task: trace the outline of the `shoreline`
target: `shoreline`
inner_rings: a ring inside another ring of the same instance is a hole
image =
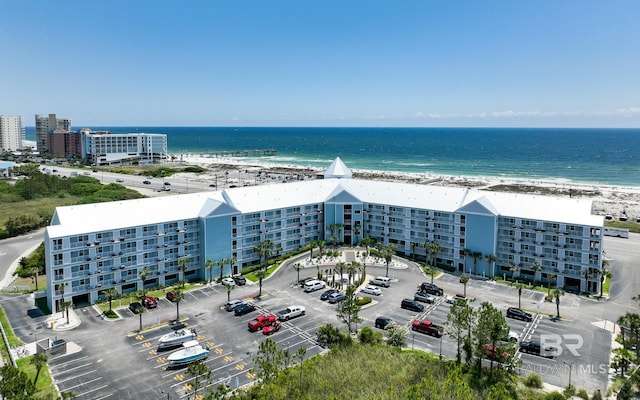
[[[626,215],[630,221],[640,217],[640,187],[579,183],[570,181],[480,176],[457,176],[437,174],[370,170],[365,170],[352,168],[353,178],[391,181],[440,186],[462,186],[474,189],[493,191],[516,192],[552,196],[588,197],[593,200],[593,214],[601,215],[611,214],[614,219],[618,219],[621,215]],[[314,179],[330,165],[323,167],[303,166],[292,164],[271,163],[267,161],[245,160],[229,157],[203,157],[189,153],[171,154],[176,156],[175,162],[198,165],[215,174],[209,177],[204,173],[204,179],[220,179],[216,172],[225,172],[224,178],[240,182],[243,174],[254,176],[262,173],[300,179]]]

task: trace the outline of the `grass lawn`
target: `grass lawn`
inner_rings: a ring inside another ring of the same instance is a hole
[[[23,215],[31,215],[35,216],[44,215],[51,215],[56,207],[75,204],[79,201],[80,197],[70,195],[66,195],[63,197],[53,197],[24,201],[17,203],[4,203],[0,202],[0,227],[4,228],[8,218],[13,217],[17,217]]]

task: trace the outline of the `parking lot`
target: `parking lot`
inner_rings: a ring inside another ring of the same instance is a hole
[[[171,331],[167,325],[135,334],[141,319],[125,307],[118,310],[121,320],[105,321],[93,307],[74,310],[83,323],[71,331],[57,332],[46,329],[37,331],[38,339],[48,335],[63,339],[79,349],[70,354],[50,359],[51,373],[61,391],[73,390],[79,399],[134,398],[141,399],[186,398],[194,383],[185,368],[169,369],[167,359],[171,351],[158,351],[158,338]],[[243,316],[237,316],[223,309],[227,299],[226,289],[220,286],[204,286],[186,293],[185,299],[179,303],[180,316],[187,318],[188,326],[196,329],[199,342],[211,350],[205,362],[212,372],[211,386],[225,383],[232,387],[241,386],[255,379],[253,360],[261,342],[267,338],[261,331],[248,332],[247,322],[260,314],[274,313],[290,305],[300,305],[306,307],[306,315],[282,323],[281,329],[270,336],[281,349],[288,349],[292,355],[301,347],[305,348],[307,358],[324,351],[315,342],[317,329],[327,322],[345,330],[345,325],[336,319],[335,305],[319,299],[323,290],[307,293],[291,283],[297,279],[297,271],[285,268],[263,282],[263,297],[255,302],[257,310]],[[515,355],[522,360],[521,373],[534,372],[542,376],[545,381],[561,387],[568,384],[570,370],[572,384],[590,391],[605,388],[607,375],[598,370],[602,364],[608,365],[610,333],[578,319],[555,320],[546,315],[537,314],[531,323],[508,319],[511,329],[520,335],[520,340],[539,339],[541,335],[569,335],[560,355],[549,359],[519,352]],[[402,298],[412,298],[418,283],[427,280],[416,267],[390,269],[391,288],[382,288],[381,296],[373,296],[374,302],[361,310],[362,326],[373,326],[376,317],[383,315],[408,328],[415,318],[427,318],[438,324],[445,323],[451,305],[438,295],[434,304],[425,304],[425,311],[421,313],[400,309]],[[489,282],[471,281],[467,288],[469,296],[477,298],[470,304],[476,308],[486,299],[501,311],[518,304],[513,289]],[[409,330],[406,345],[455,359],[457,343],[447,335],[438,338]],[[31,300],[24,296],[4,298],[3,303],[8,313],[25,316],[13,323],[17,334],[27,341],[34,336],[34,328],[44,316],[31,318],[23,312]],[[176,318],[176,305],[162,297],[157,307],[142,314],[143,326],[147,327]],[[445,289],[445,295],[461,292],[462,288],[454,276],[444,275],[434,282]],[[254,299],[258,292],[258,285],[251,284],[234,288],[230,298]],[[537,293],[523,299],[523,308],[536,313]],[[575,354],[565,347],[575,342],[574,334],[578,334],[585,340]],[[384,267],[367,266],[369,276],[384,275]],[[315,276],[316,267],[300,270],[301,278]]]

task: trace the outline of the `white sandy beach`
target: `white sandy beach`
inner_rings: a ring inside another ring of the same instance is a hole
[[[587,197],[593,199],[593,214],[602,215],[610,214],[616,219],[623,215],[634,221],[640,216],[640,187],[609,186],[538,180],[516,179],[503,179],[492,177],[453,176],[425,174],[412,174],[352,169],[354,178],[412,182],[412,183],[442,186],[462,186],[495,191],[521,192],[557,196]],[[306,167],[269,163],[268,161],[260,162],[244,160],[240,158],[212,157],[201,157],[196,154],[177,154],[178,163],[197,165],[208,170],[197,178],[209,182],[217,181],[242,185],[283,182],[300,179],[313,179],[325,168]],[[255,176],[260,172],[260,177]]]

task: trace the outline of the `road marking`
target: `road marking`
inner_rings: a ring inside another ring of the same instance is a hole
[[[157,353],[157,349],[153,349],[149,351],[149,354],[154,355],[158,354]]]
[[[147,343],[143,343],[142,346],[143,347],[147,348],[151,346],[151,343],[149,342],[145,342]]]
[[[245,367],[244,364],[237,364],[235,368],[235,369],[240,371],[244,370]]]
[[[221,355],[219,354],[223,353],[224,350],[221,348],[217,348],[214,350],[216,354]]]
[[[175,375],[174,375],[173,379],[177,381],[183,381],[185,378],[183,374],[177,374]]]
[[[224,359],[226,362],[230,362],[233,361],[234,358],[231,356],[225,356]]]
[[[191,384],[189,383],[187,383],[182,386],[184,391],[186,392],[190,392],[193,388]]]
[[[138,340],[142,340],[144,339],[144,335],[140,335],[140,334],[134,337]]]
[[[158,357],[156,361],[159,363],[164,363],[166,360],[166,358],[164,357]]]
[[[251,372],[247,372],[246,375],[246,377],[252,380],[256,378],[256,374]]]

